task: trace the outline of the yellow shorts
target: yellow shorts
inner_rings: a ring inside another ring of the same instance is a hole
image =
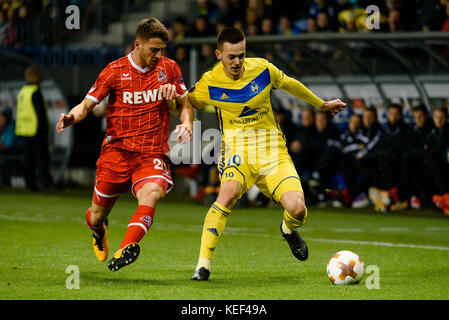
[[[269,198],[279,204],[282,194],[286,192],[293,191],[303,192],[300,179],[288,152],[281,150],[277,158],[268,164],[254,163],[244,163],[238,155],[229,155],[226,160],[223,156],[218,163],[218,169],[220,176],[221,183],[228,180],[240,181],[243,190],[242,195],[246,193],[254,184]]]

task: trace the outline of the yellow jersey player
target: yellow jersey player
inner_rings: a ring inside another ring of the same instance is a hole
[[[294,256],[300,260],[306,260],[308,256],[308,247],[296,230],[304,224],[307,214],[302,187],[296,170],[288,153],[283,134],[276,122],[270,99],[271,89],[282,89],[320,109],[336,114],[347,105],[338,99],[325,102],[316,96],[298,81],[285,75],[282,71],[266,60],[258,58],[246,58],[246,42],[243,32],[235,28],[227,28],[219,34],[215,53],[220,63],[210,71],[205,73],[188,94],[188,101],[197,109],[210,105],[215,106],[222,138],[222,156],[218,164],[221,181],[219,194],[206,215],[203,228],[199,258],[195,272],[191,279],[200,281],[209,279],[212,255],[223,232],[229,215],[237,200],[255,184],[260,188],[265,195],[282,205],[284,209],[281,231],[282,235],[287,241]]]

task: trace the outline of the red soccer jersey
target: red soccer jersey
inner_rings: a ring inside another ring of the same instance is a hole
[[[111,144],[116,148],[142,153],[163,154],[169,151],[168,141],[169,127],[169,113],[167,103],[158,92],[158,88],[163,84],[170,83],[176,85],[176,92],[182,96],[186,96],[187,92],[179,65],[174,61],[165,57],[161,57],[156,66],[151,70],[142,68],[136,65],[130,54],[112,62],[101,72],[95,83],[85,97],[98,103],[108,96],[108,100],[106,124],[106,134],[102,145]]]

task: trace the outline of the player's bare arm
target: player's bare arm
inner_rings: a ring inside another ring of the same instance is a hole
[[[194,115],[193,108],[186,95],[184,97],[176,100],[177,104],[180,109],[179,115],[181,124],[177,125],[175,131],[178,135],[178,143],[183,144],[189,142],[192,136],[192,132]]]
[[[164,84],[159,87],[159,91],[163,98],[167,100],[179,99],[180,97],[180,96],[176,91],[176,86],[173,84]]]
[[[97,103],[92,100],[85,98],[82,102],[70,110],[68,114],[62,113],[59,118],[56,128],[59,133],[63,132],[65,128],[71,125],[82,121],[95,106]]]

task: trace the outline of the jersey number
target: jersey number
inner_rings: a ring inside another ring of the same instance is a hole
[[[166,165],[166,163],[161,161],[160,159],[156,158],[153,161],[154,167],[155,169],[162,170],[165,172],[168,172]]]

